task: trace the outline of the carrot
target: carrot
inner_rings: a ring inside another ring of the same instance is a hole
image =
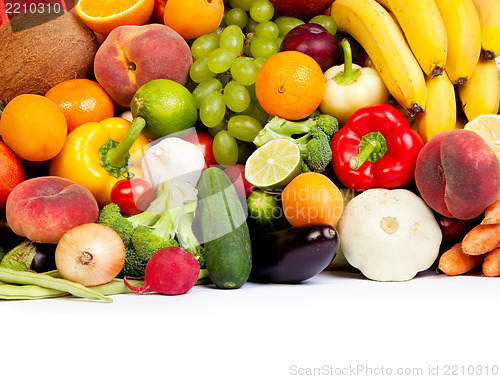
[[[484,216],[481,222],[481,224],[499,224],[500,222],[500,199],[499,199],[493,203],[485,209]]]
[[[464,274],[477,268],[480,267],[483,260],[483,255],[471,255],[465,254],[462,250],[462,244],[459,242],[454,245],[448,250],[444,252],[441,256],[439,260],[438,269],[447,275],[452,276]]]
[[[462,241],[462,248],[464,253],[471,255],[482,255],[500,246],[500,224],[479,224],[470,230],[464,237]]]
[[[485,255],[482,267],[483,274],[489,277],[495,277],[500,276],[500,248],[496,248]]]

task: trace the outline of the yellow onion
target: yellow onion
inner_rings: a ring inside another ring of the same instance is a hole
[[[117,233],[112,229],[106,226],[95,223],[88,223],[73,228],[66,232],[58,242],[55,253],[55,260],[57,268],[63,278],[87,286],[93,286],[107,283],[116,277],[122,269],[125,261],[125,249],[123,241]]]

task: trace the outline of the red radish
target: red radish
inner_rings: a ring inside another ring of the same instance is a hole
[[[180,247],[173,247],[171,246],[160,249],[152,256],[148,262],[145,270],[144,285],[139,288],[135,287],[128,283],[126,276],[124,279],[126,286],[133,291],[139,293],[144,293],[154,291],[167,295],[174,295],[185,294],[194,286],[198,279],[200,272],[200,267],[196,258],[188,251]]]

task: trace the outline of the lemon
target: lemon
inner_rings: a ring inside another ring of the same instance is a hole
[[[496,114],[484,114],[474,118],[465,125],[463,129],[469,130],[475,132],[481,136],[487,143],[497,156],[500,160],[500,115]]]
[[[143,84],[135,93],[131,102],[131,112],[133,117],[143,117],[146,121],[145,134],[152,139],[156,139],[170,135],[194,127],[198,116],[197,105],[194,97],[186,87],[174,81],[166,79],[156,79]]]
[[[273,140],[258,148],[250,155],[245,164],[245,177],[248,182],[258,188],[263,189],[279,189],[283,188],[296,176],[300,173],[301,167],[301,155],[298,145],[291,141],[286,139]]]

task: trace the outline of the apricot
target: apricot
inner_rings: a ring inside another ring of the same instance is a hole
[[[422,149],[417,158],[415,170],[415,183],[421,196],[428,206],[441,215],[462,220],[468,220],[478,217],[485,209],[489,205],[500,197],[500,162],[498,158],[485,141],[476,133],[462,129],[456,129],[436,134]]]

